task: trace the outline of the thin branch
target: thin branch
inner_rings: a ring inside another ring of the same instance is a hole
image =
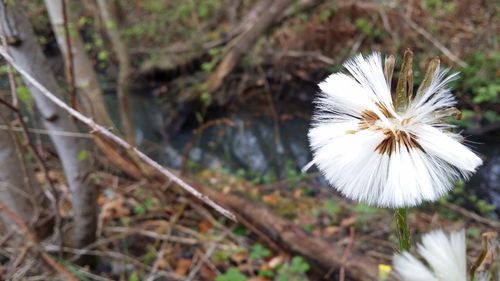
[[[91,134],[85,133],[76,132],[58,131],[49,131],[45,129],[35,128],[26,128],[26,130],[30,133],[48,135],[54,135],[67,137],[82,138],[91,139],[93,138]],[[4,125],[0,125],[0,130],[11,130],[17,132],[22,132],[24,128],[20,127],[11,127]]]
[[[465,68],[469,65],[466,62],[459,58],[455,55],[445,46],[424,29],[415,23],[410,17],[406,16],[402,16],[410,27],[429,41],[437,48],[447,57],[452,61],[463,68]]]
[[[70,102],[72,108],[77,110],[77,97],[75,79],[75,75],[73,54],[72,47],[70,29],[69,31],[68,13],[66,5],[66,0],[61,0],[62,13],[63,17],[63,25],[65,36],[65,42],[67,51],[66,54],[68,58],[64,60],[65,62],[66,72],[69,86]]]
[[[4,48],[0,48],[0,53],[5,59],[9,63],[36,88],[45,96],[65,111],[89,127],[93,132],[98,133],[112,141],[127,150],[134,152],[141,160],[150,165],[170,180],[174,182],[198,199],[209,205],[217,211],[231,220],[236,221],[235,215],[230,211],[225,209],[200,192],[185,181],[146,155],[138,149],[114,134],[104,127],[98,124],[88,117],[73,109],[53,94],[17,64]]]

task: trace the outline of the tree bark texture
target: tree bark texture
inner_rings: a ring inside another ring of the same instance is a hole
[[[85,50],[81,37],[76,28],[76,16],[71,9],[71,5],[66,5],[66,10],[68,22],[66,23],[71,30],[70,34],[71,50],[73,61],[71,64],[73,66],[75,77],[75,84],[80,98],[80,102],[86,115],[91,116],[101,125],[109,127],[113,127],[113,123],[108,113],[105,103],[102,91],[92,64]],[[46,6],[49,16],[57,41],[59,48],[67,61],[69,57],[68,52],[67,38],[65,30],[64,14],[62,2],[68,0],[45,0]]]
[[[76,247],[82,247],[95,241],[96,235],[97,218],[96,187],[89,181],[90,165],[89,160],[79,157],[86,147],[83,140],[71,137],[61,136],[51,133],[55,131],[78,132],[77,127],[66,113],[58,107],[25,79],[26,84],[30,90],[35,103],[61,162],[65,175],[66,180],[72,195],[72,202],[74,214],[74,241]],[[19,2],[19,1],[5,3],[4,1],[0,1],[0,18],[2,26],[2,36],[7,37],[7,42],[11,42],[8,52],[20,66],[52,92],[60,97],[63,97],[63,90],[58,84],[37,40],[32,27]]]
[[[131,68],[127,48],[118,29],[118,21],[111,6],[110,7],[112,1],[106,0],[97,0],[99,10],[107,33],[119,64],[118,85],[117,89],[119,106],[120,119],[125,136],[128,143],[135,146],[135,136],[133,120],[131,112],[131,106],[129,102],[129,90],[130,86],[129,83]]]

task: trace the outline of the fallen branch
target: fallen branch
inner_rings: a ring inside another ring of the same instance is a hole
[[[240,222],[250,229],[264,240],[272,240],[272,243],[289,253],[302,256],[312,264],[316,270],[314,273],[324,277],[332,273],[340,274],[341,268],[344,268],[346,276],[348,280],[378,280],[377,262],[364,255],[351,251],[349,244],[345,250],[333,244],[319,238],[312,237],[306,233],[297,225],[277,215],[266,207],[259,204],[250,202],[238,196],[230,194],[223,194],[213,189],[202,186],[197,186],[198,190],[208,195],[227,209],[232,210]],[[349,258],[344,258],[347,252],[349,252]]]
[[[462,207],[449,202],[447,202],[443,204],[445,207],[450,209],[463,215],[464,216],[483,224],[487,225],[495,229],[500,229],[500,222],[493,220],[488,219],[477,214]]]
[[[262,0],[257,7],[263,6],[265,10],[254,19],[254,14],[250,13],[247,20],[248,24],[244,26],[241,34],[232,40],[228,49],[215,71],[211,74],[207,81],[207,90],[212,93],[219,89],[221,87],[226,76],[230,74],[237,65],[242,57],[257,43],[259,36],[267,30],[278,20],[280,15],[292,4],[292,1],[288,0],[271,1],[271,3],[267,3],[270,1]]]
[[[192,195],[210,206],[220,213],[232,220],[236,220],[234,214],[220,206],[179,177],[146,155],[138,149],[114,134],[104,127],[98,124],[88,117],[70,107],[63,101],[58,98],[48,90],[28,73],[17,64],[4,48],[0,48],[0,55],[20,73],[28,81],[46,97],[59,107],[78,120],[91,128],[92,132],[97,133],[127,150],[132,152],[143,161],[154,168],[164,176],[184,189]]]

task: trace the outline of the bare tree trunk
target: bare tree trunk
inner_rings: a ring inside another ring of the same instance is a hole
[[[256,43],[260,35],[266,31],[274,22],[278,21],[280,17],[292,3],[292,0],[277,0],[273,1],[265,0],[261,0],[261,2],[257,4],[256,9],[260,12],[256,17],[256,14],[251,12],[244,21],[246,23],[243,27],[242,33],[232,41],[226,53],[214,72],[210,76],[207,81],[207,90],[212,93],[220,88],[225,78],[236,66],[245,53],[247,53]],[[264,11],[260,11],[265,7]]]
[[[129,101],[129,83],[131,68],[127,48],[121,37],[118,27],[118,21],[114,13],[109,0],[98,0],[97,2],[104,25],[119,63],[118,86],[118,96],[120,117],[123,129],[127,140],[130,144],[135,145],[135,136],[133,123]]]
[[[74,240],[77,247],[82,247],[95,241],[96,235],[97,208],[96,201],[96,187],[89,182],[90,165],[89,160],[78,156],[85,150],[85,145],[81,139],[50,134],[55,131],[76,132],[77,128],[68,115],[47,98],[34,86],[25,80],[25,82],[29,88],[59,157],[64,170],[67,183],[71,191],[74,216]],[[7,4],[0,0],[0,18],[2,26],[2,36],[5,36],[10,44],[8,51],[15,61],[52,92],[61,97],[63,96],[63,91],[57,83],[54,75],[37,41],[31,25],[23,11],[18,1]]]
[[[83,106],[84,111],[87,116],[93,116],[97,123],[109,127],[113,127],[113,123],[108,113],[103,96],[102,90],[99,83],[91,62],[86,52],[81,38],[78,32],[71,33],[70,38],[67,38],[65,30],[64,14],[62,0],[45,0],[46,7],[48,11],[49,17],[54,30],[59,47],[66,61],[69,57],[67,40],[69,39],[71,43],[71,52],[73,60],[72,64],[74,69],[75,79],[75,84],[79,94],[80,101]],[[66,5],[66,11],[68,20],[67,24],[74,28],[76,25],[76,19],[70,7],[72,5]]]
[[[45,211],[50,210],[48,202],[44,196],[42,190],[34,178],[32,169],[22,158],[21,148],[15,140],[15,136],[13,132],[8,130],[0,132],[0,168],[0,203],[6,206],[16,214],[27,225],[34,229],[37,236],[42,237],[49,233],[51,229],[50,224]],[[6,113],[9,110],[0,105],[0,125],[8,126],[10,118]],[[2,215],[2,219],[8,229],[14,225],[10,220]]]

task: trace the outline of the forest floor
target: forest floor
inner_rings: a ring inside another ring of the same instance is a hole
[[[168,184],[161,186],[144,181],[135,181],[107,172],[96,172],[93,177],[100,188],[99,202],[100,206],[98,240],[83,250],[63,247],[64,257],[56,259],[66,268],[81,280],[207,280],[227,281],[250,280],[256,281],[277,280],[337,280],[332,276],[319,276],[313,272],[313,265],[305,258],[283,250],[273,242],[273,237],[265,238],[253,229],[224,218],[196,200],[181,194]],[[269,185],[258,185],[236,176],[210,170],[204,170],[192,175],[199,182],[224,194],[238,194],[250,201],[257,202],[300,227],[308,236],[325,240],[334,247],[341,248],[344,254],[337,259],[348,259],[352,253],[358,253],[376,260],[380,271],[380,280],[389,280],[386,274],[390,269],[392,258],[397,248],[397,240],[394,234],[394,219],[392,210],[375,208],[347,201],[332,190],[318,185],[313,179],[314,175],[298,176]],[[498,221],[488,219],[448,202],[446,198],[438,202],[410,210],[410,224],[415,245],[423,233],[437,229],[453,230],[466,229],[469,264],[482,253],[481,234],[500,228]],[[18,249],[6,247],[2,254],[18,262],[2,267],[4,275],[28,280],[51,280],[55,277],[35,260],[20,254]],[[70,219],[70,196],[64,183],[63,176],[54,170],[50,173],[61,193],[61,213],[64,219]],[[94,268],[83,268],[74,263],[82,254],[98,257]],[[42,242],[43,248],[54,257],[58,257],[59,245],[54,238]]]

